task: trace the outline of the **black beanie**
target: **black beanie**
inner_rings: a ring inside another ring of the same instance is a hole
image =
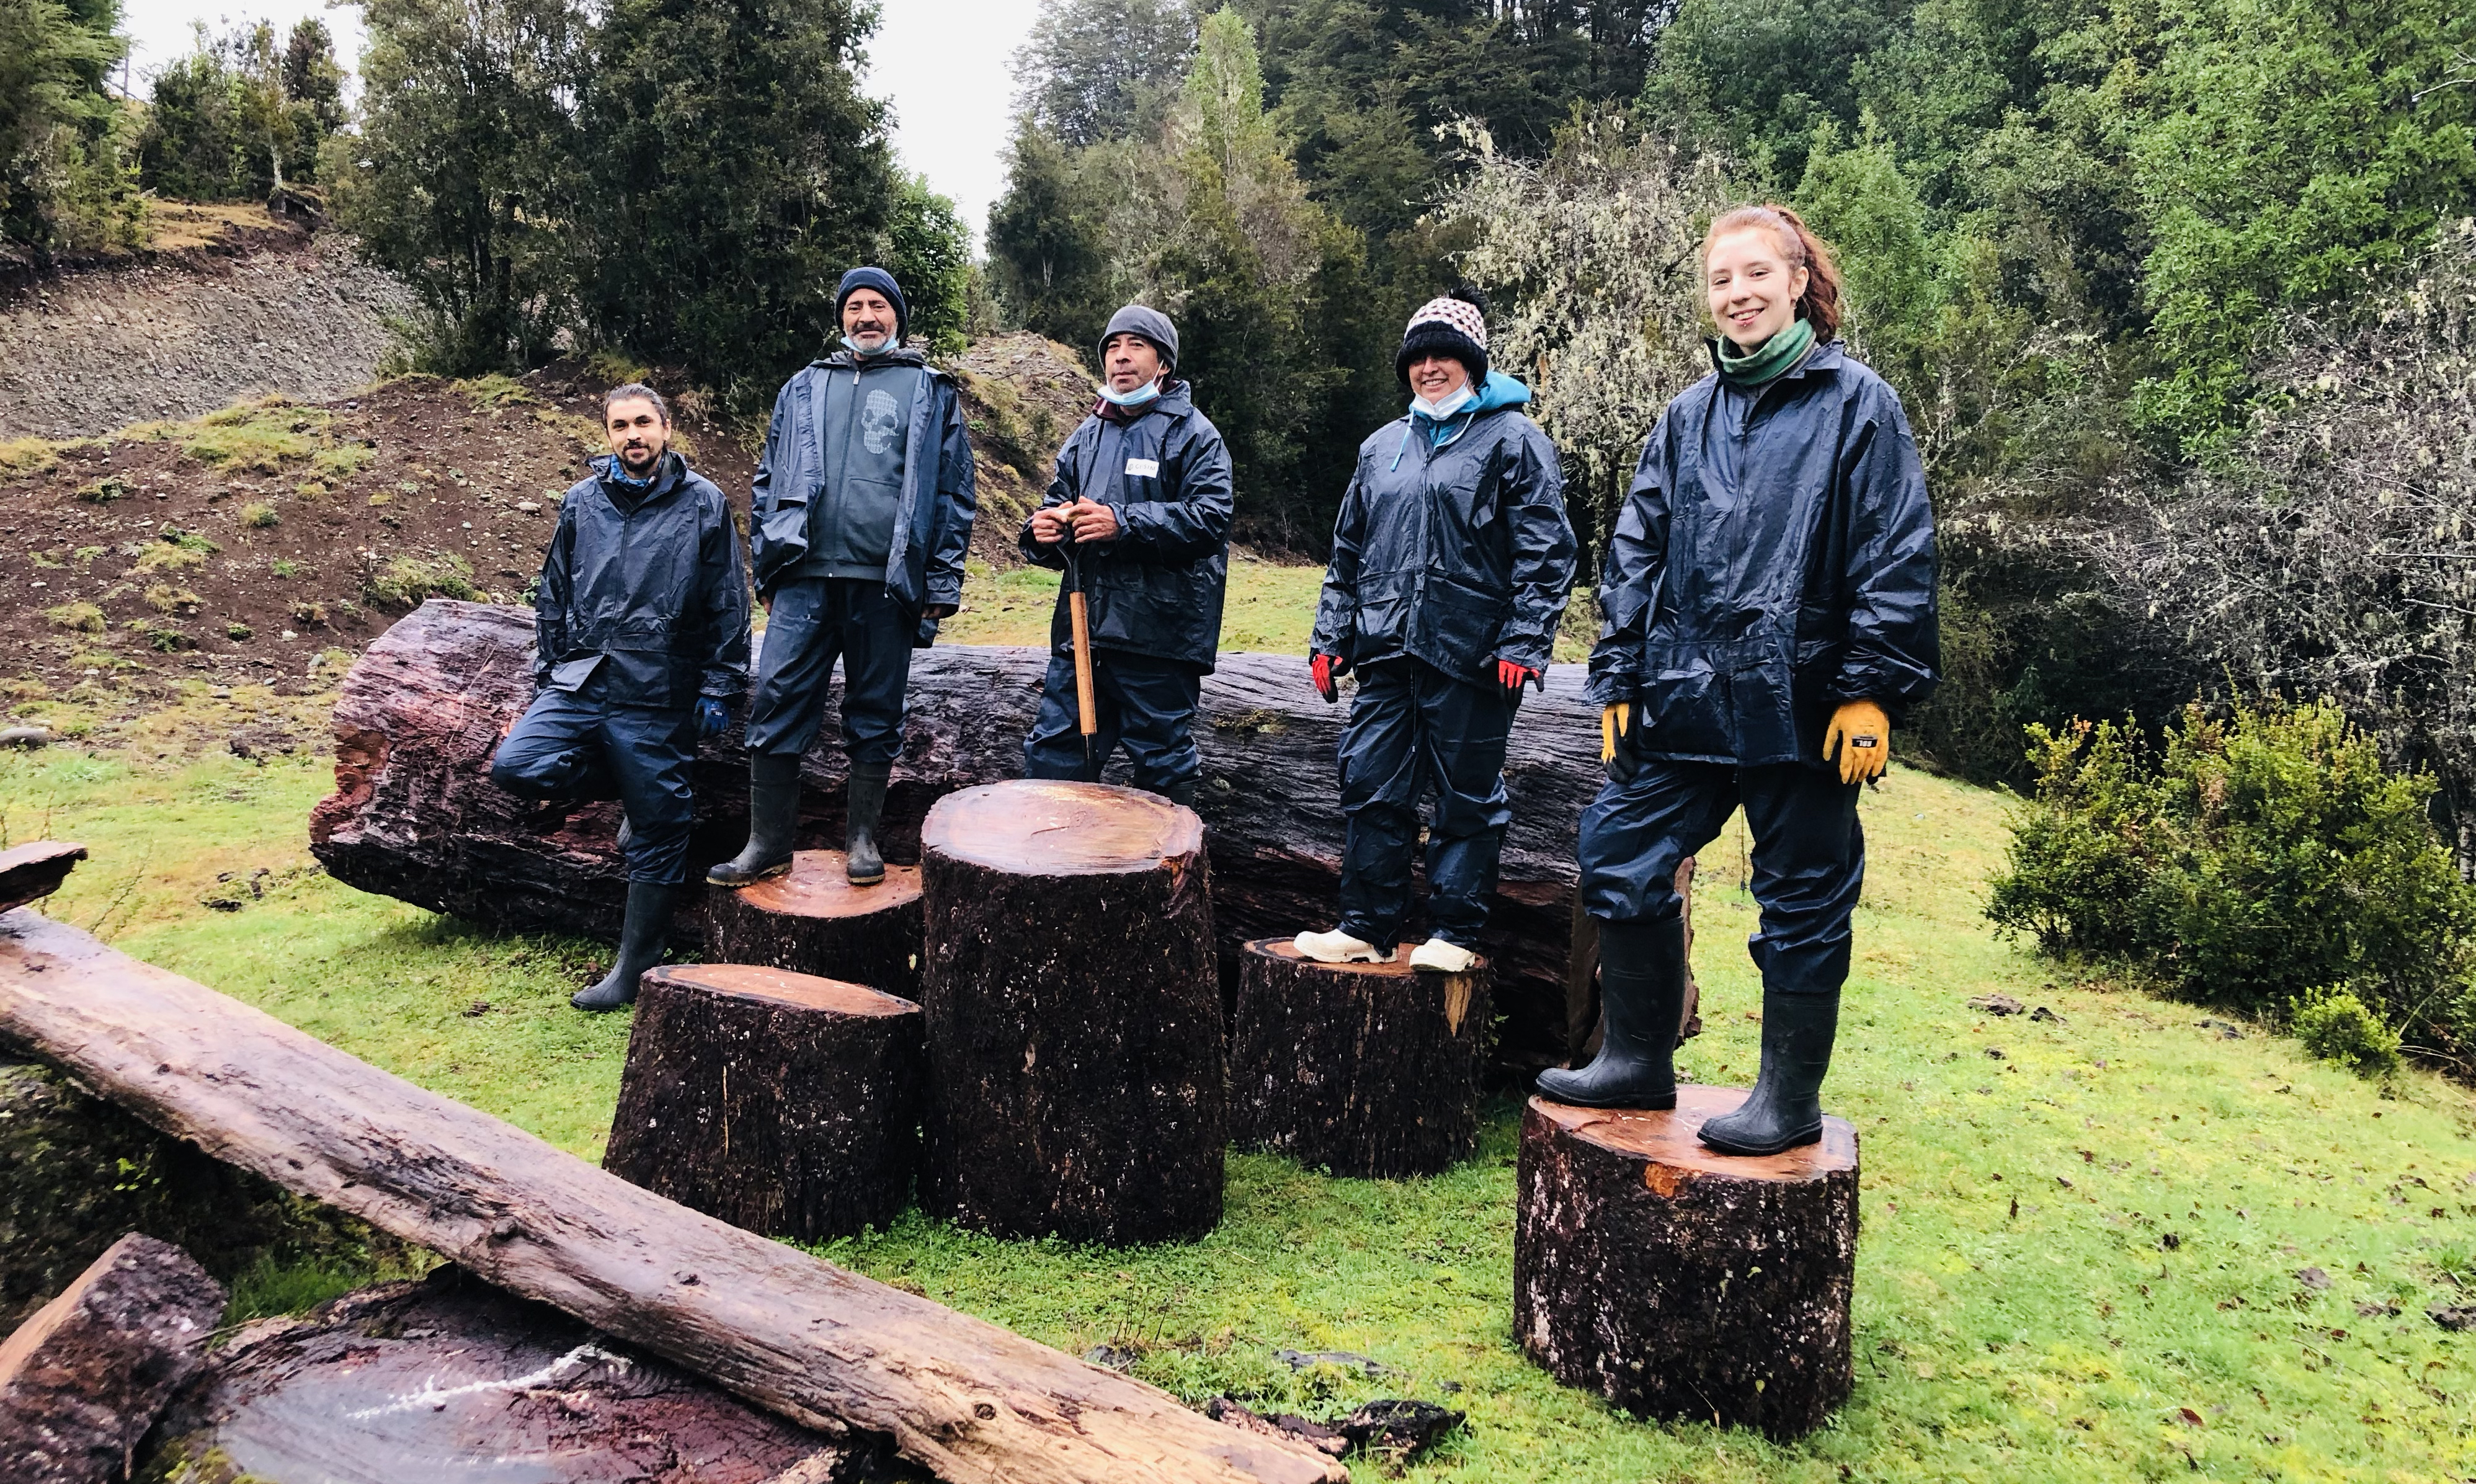
[[[845,304],[854,290],[863,287],[874,288],[884,295],[893,307],[897,315],[897,325],[893,344],[899,346],[907,341],[907,303],[898,284],[890,273],[877,266],[860,266],[848,271],[840,278],[834,300],[835,324],[839,330]]]

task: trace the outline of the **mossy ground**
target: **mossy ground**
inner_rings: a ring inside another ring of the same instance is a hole
[[[2384,1089],[2249,1027],[2231,1040],[2195,1011],[2100,984],[2068,983],[1982,923],[1982,885],[2005,841],[2000,796],[1898,769],[1865,806],[1872,856],[1829,1104],[1861,1128],[1865,1164],[1853,1400],[1827,1429],[1791,1446],[1706,1426],[1641,1423],[1551,1382],[1523,1358],[1509,1332],[1515,1102],[1493,1102],[1478,1156],[1443,1178],[1399,1182],[1335,1179],[1265,1155],[1232,1155],[1226,1220],[1202,1243],[1127,1252],[993,1240],[919,1219],[824,1249],[833,1259],[1078,1352],[1107,1343],[1138,1353],[1133,1372],[1195,1399],[1226,1389],[1321,1411],[1383,1394],[1434,1397],[1469,1410],[1470,1425],[1409,1471],[1436,1480],[2237,1479],[2442,1480],[2476,1474],[2476,1336],[2443,1332],[2426,1311],[2476,1300],[2476,1108],[2464,1089],[2414,1071]],[[0,756],[0,804],[12,837],[77,837],[95,852],[49,911],[590,1159],[600,1154],[628,1028],[565,1007],[599,945],[493,934],[343,887],[313,870],[302,824],[330,776],[309,754],[253,761],[209,751],[222,701],[194,696],[161,721],[98,724],[116,748]],[[1741,945],[1753,924],[1739,823],[1703,853],[1696,952],[1709,1030],[1682,1058],[1701,1080],[1743,1081],[1756,1059],[1758,987]],[[1354,1350],[1399,1372],[1373,1381],[1324,1366],[1294,1375],[1273,1354],[1276,1348]],[[2060,1021],[1988,1018],[1965,1002],[1992,991],[2052,1009]],[[255,1283],[252,1307],[280,1306],[286,1274]],[[351,1276],[318,1273],[294,1285],[305,1302]]]

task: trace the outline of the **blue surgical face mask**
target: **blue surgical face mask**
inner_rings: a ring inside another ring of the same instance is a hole
[[[1468,382],[1434,404],[1414,395],[1411,405],[1411,410],[1439,422],[1449,417],[1474,400],[1475,393]]]
[[[896,339],[890,335],[874,348],[864,348],[849,335],[843,335],[841,344],[855,356],[865,359],[885,354],[897,348]]]
[[[1099,395],[1112,405],[1123,408],[1140,407],[1157,398],[1161,390],[1161,382],[1157,379],[1122,394],[1104,383],[1099,389]]]

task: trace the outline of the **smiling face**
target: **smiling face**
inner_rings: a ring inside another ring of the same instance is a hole
[[[1424,355],[1414,360],[1408,368],[1409,383],[1415,394],[1431,405],[1439,402],[1470,383],[1469,368],[1455,356]]]
[[[1792,265],[1777,232],[1768,227],[1754,226],[1728,233],[1713,240],[1705,256],[1707,307],[1722,334],[1741,350],[1755,348],[1791,325],[1796,317],[1796,304],[1808,285],[1809,272],[1803,265]]]
[[[1123,394],[1158,380],[1163,370],[1159,349],[1142,335],[1122,332],[1110,336],[1103,348],[1104,371],[1110,389]]]
[[[666,448],[668,429],[663,413],[651,402],[638,397],[612,402],[606,410],[606,429],[611,450],[631,475],[641,476],[656,463]]]
[[[880,291],[863,286],[853,291],[845,301],[842,311],[843,333],[865,354],[874,354],[885,347],[897,330],[898,320],[893,305]]]

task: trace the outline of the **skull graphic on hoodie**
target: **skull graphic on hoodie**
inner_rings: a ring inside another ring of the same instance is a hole
[[[862,409],[861,428],[863,446],[871,455],[883,455],[894,447],[899,433],[899,410],[896,399],[886,389],[869,388]]]

